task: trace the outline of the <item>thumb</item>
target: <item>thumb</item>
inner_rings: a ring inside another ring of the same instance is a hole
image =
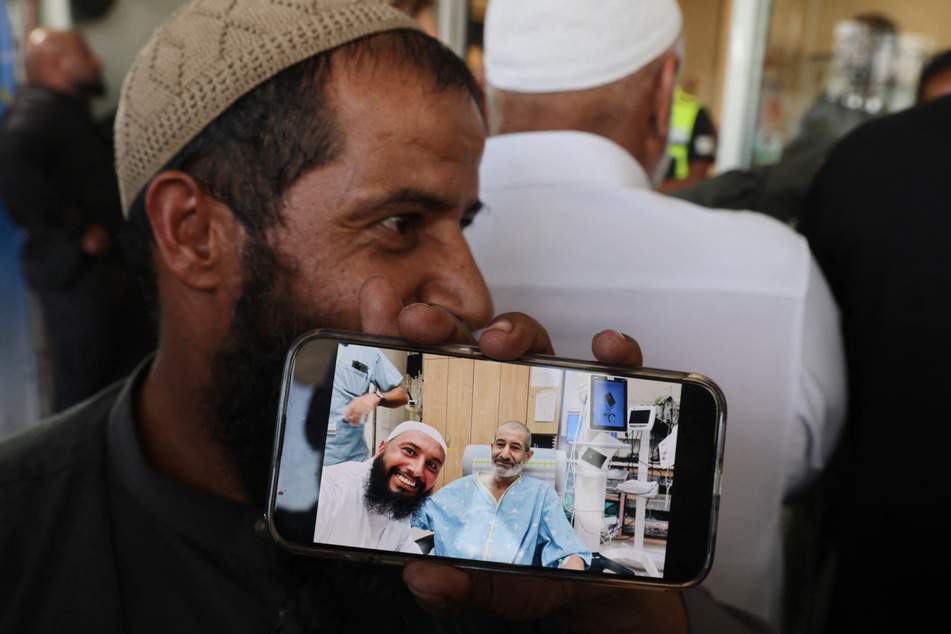
[[[573,584],[526,577],[522,576],[463,571],[452,567],[426,562],[412,562],[404,568],[403,579],[421,607],[428,613],[437,617],[448,617],[471,611],[486,612],[503,620],[514,621],[534,619],[554,612],[571,599]]]

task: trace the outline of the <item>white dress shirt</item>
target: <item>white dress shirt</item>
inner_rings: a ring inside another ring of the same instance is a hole
[[[713,379],[724,391],[728,406],[724,475],[716,554],[712,571],[704,584],[719,600],[740,607],[778,625],[782,584],[781,513],[784,497],[807,482],[830,456],[844,417],[846,391],[844,362],[837,307],[804,239],[788,227],[759,213],[711,210],[652,192],[644,169],[623,148],[604,138],[577,131],[514,133],[488,139],[481,170],[481,195],[486,207],[465,233],[491,291],[497,313],[520,311],[537,318],[549,332],[557,355],[591,359],[590,338],[605,327],[621,330],[639,340],[647,366],[702,373]]]
[[[416,553],[422,552],[412,538],[410,519],[394,520],[377,513],[368,511],[364,503],[365,484],[373,462],[372,458],[362,462],[344,462],[326,467],[322,471],[314,538],[315,543],[340,545],[382,550]]]

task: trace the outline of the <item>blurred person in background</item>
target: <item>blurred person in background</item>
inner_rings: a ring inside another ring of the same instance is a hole
[[[943,500],[951,481],[946,452],[949,442],[946,368],[951,349],[948,325],[951,320],[951,250],[947,249],[951,228],[951,190],[946,183],[951,166],[951,96],[943,96],[859,127],[833,148],[812,189],[800,224],[840,306],[849,380],[848,420],[839,448],[821,482],[818,538],[825,554],[810,590],[817,594],[812,631],[838,632],[845,631],[929,631],[945,615],[945,607],[933,599],[945,582],[949,550]]]
[[[25,45],[26,85],[20,90],[0,124],[0,196],[25,237],[22,259],[24,275],[39,299],[53,362],[53,410],[59,411],[86,398],[130,372],[155,344],[147,309],[133,277],[122,260],[118,240],[122,218],[111,143],[89,113],[89,99],[102,94],[101,63],[77,32],[41,29],[31,31]]]
[[[833,71],[822,94],[817,97],[800,121],[798,133],[783,149],[778,162],[745,169],[731,170],[708,179],[692,187],[680,189],[670,194],[675,197],[713,208],[760,211],[795,226],[802,211],[810,186],[826,155],[837,141],[860,125],[887,113],[895,82],[891,70],[898,37],[898,27],[889,17],[876,13],[862,13],[849,20],[838,23],[835,31]]]
[[[697,97],[686,92],[679,85],[675,90],[668,151],[671,160],[665,180],[658,186],[657,191],[668,193],[696,185],[705,180],[716,160],[717,133],[708,109]]]
[[[676,0],[603,0],[597,12],[574,0],[491,0],[485,19],[485,58],[490,133],[480,171],[480,195],[487,208],[465,231],[498,311],[525,311],[542,320],[561,355],[582,359],[592,353],[585,333],[606,318],[637,334],[653,364],[706,374],[719,383],[729,402],[730,435],[723,463],[730,483],[723,487],[715,561],[703,585],[719,601],[752,613],[778,627],[783,584],[781,513],[784,501],[807,486],[833,450],[845,412],[845,371],[837,307],[805,240],[787,226],[762,214],[709,210],[652,191],[666,173],[672,99],[682,52],[682,17]]]

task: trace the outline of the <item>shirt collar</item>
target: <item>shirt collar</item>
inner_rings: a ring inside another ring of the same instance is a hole
[[[566,131],[521,132],[490,137],[487,141],[480,172],[481,186],[488,188],[503,188],[511,186],[562,184],[592,184],[607,183],[635,188],[650,188],[648,175],[635,158],[621,146],[602,136],[584,132]]]
[[[157,522],[190,539],[258,559],[259,565],[266,566],[273,543],[269,538],[259,536],[255,531],[255,527],[263,517],[263,509],[227,500],[195,490],[171,480],[158,473],[145,459],[138,437],[134,417],[134,398],[151,364],[150,357],[140,365],[120,392],[111,412],[107,431],[109,456],[119,481]]]

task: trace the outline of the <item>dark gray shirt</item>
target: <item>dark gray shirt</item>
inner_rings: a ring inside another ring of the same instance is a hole
[[[143,460],[131,412],[135,379],[115,385],[83,404],[0,443],[0,562],[0,632],[73,631],[108,632],[298,632],[388,628],[398,632],[431,620],[418,609],[399,577],[401,570],[303,558],[282,551],[261,529],[262,510],[193,491],[161,476]],[[475,623],[427,623],[426,630],[464,631]]]

